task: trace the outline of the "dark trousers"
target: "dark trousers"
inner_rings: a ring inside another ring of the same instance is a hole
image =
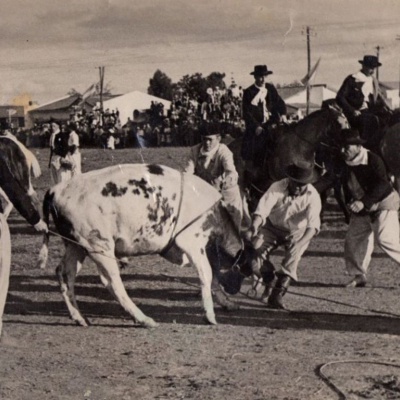
[[[379,118],[368,110],[362,110],[360,116],[356,117],[348,117],[351,127],[358,130],[362,139],[366,140],[366,144],[363,146],[376,153],[379,153],[379,144],[381,140],[382,136],[382,130],[380,126]]]

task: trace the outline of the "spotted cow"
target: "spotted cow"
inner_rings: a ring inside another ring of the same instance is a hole
[[[58,184],[47,192],[44,201],[44,214],[47,221],[51,211],[58,233],[64,237],[65,251],[63,261],[57,268],[62,293],[72,319],[82,326],[87,326],[87,321],[79,311],[74,292],[74,281],[86,256],[95,261],[102,282],[127,312],[139,323],[148,327],[157,326],[153,319],[144,315],[128,296],[121,280],[117,259],[126,256],[157,254],[176,264],[183,264],[186,260],[196,267],[200,278],[203,304],[208,322],[216,325],[211,289],[212,271],[207,254],[210,247],[216,243],[233,258],[241,250],[242,242],[229,215],[220,199],[220,194],[206,182],[193,175],[183,174],[173,169],[160,165],[130,164],[115,166],[90,172]],[[42,247],[39,258],[41,267],[46,265],[48,235]]]

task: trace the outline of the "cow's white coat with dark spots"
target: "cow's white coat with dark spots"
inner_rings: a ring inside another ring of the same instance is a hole
[[[57,269],[62,293],[72,319],[81,325],[86,326],[87,322],[78,309],[74,293],[74,281],[86,256],[90,257],[97,265],[101,280],[121,305],[136,321],[145,326],[152,327],[156,325],[153,319],[144,315],[128,296],[122,282],[116,258],[138,255],[158,254],[175,263],[182,263],[185,257],[196,267],[200,278],[203,303],[207,319],[212,325],[216,323],[211,292],[212,271],[206,252],[206,246],[216,239],[226,252],[234,257],[241,248],[241,241],[229,216],[220,199],[220,194],[208,184],[196,176],[183,174],[173,169],[159,165],[131,164],[115,166],[90,172],[76,177],[69,181],[58,184],[47,193],[44,202],[45,217],[51,211],[59,234],[73,241],[64,240],[66,251],[62,262]],[[43,269],[47,259],[47,236],[40,254],[40,264]]]

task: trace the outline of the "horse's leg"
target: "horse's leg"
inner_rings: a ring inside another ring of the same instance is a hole
[[[3,210],[3,214],[6,219],[8,218],[13,208],[13,204],[12,203],[9,199],[8,197],[2,189],[0,187],[0,196],[3,197],[5,205],[4,204]]]
[[[349,224],[350,220],[350,214],[346,205],[344,198],[342,187],[340,180],[339,180],[335,182],[333,187],[334,191],[334,196],[338,204],[344,215],[345,220],[346,224]]]

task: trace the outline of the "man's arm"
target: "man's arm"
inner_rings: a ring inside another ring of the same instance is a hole
[[[223,170],[225,177],[223,187],[223,189],[228,189],[237,185],[238,183],[238,174],[234,162],[233,154],[226,145],[220,145],[220,153]]]
[[[351,92],[353,84],[354,84],[354,79],[350,74],[344,81],[337,94],[336,98],[337,102],[346,114],[351,115],[355,115],[357,110],[349,103],[347,99]]]
[[[372,190],[365,194],[361,200],[364,205],[365,209],[370,209],[374,203],[380,202],[388,191],[389,181],[388,183],[387,172],[384,163],[380,157],[374,154],[369,153],[368,158],[368,163],[370,164],[371,180],[375,183],[372,186]]]

